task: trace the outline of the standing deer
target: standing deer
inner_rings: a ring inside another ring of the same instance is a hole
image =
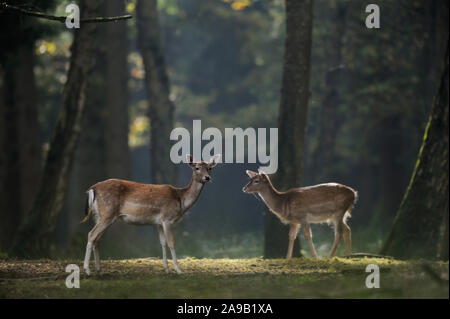
[[[247,170],[246,173],[251,179],[249,183],[243,187],[243,192],[248,193],[258,193],[271,212],[275,214],[283,223],[290,225],[288,249],[286,258],[292,258],[293,245],[298,233],[299,226],[301,226],[304,236],[309,246],[313,258],[318,258],[312,240],[312,235],[310,227],[310,223],[315,223],[330,222],[334,224],[335,234],[334,242],[328,257],[329,258],[333,257],[342,236],[346,246],[346,254],[351,254],[351,230],[346,221],[357,199],[357,192],[351,188],[341,184],[333,183],[320,184],[314,186],[298,188],[292,188],[285,192],[281,192],[275,189],[270,180],[268,175],[259,170],[259,173]]]
[[[100,239],[105,230],[117,220],[120,219],[126,223],[136,225],[142,225],[157,224],[163,255],[163,268],[168,272],[166,249],[166,243],[170,247],[174,267],[177,273],[183,273],[178,266],[171,226],[180,220],[183,216],[196,202],[205,184],[211,180],[210,174],[211,168],[215,166],[220,158],[219,154],[212,157],[209,162],[194,162],[192,155],[187,155],[187,162],[193,171],[190,183],[185,188],[177,188],[170,185],[152,185],[117,179],[110,179],[96,184],[90,187],[87,192],[88,196],[86,204],[86,216],[81,222],[87,221],[93,212],[96,224],[89,233],[84,264],[84,268],[87,274],[90,274],[89,265],[92,249],[94,253],[96,271],[100,271],[100,265],[98,245]]]

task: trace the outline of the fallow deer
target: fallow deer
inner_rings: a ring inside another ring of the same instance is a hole
[[[284,223],[290,225],[289,236],[289,243],[286,258],[291,258],[294,244],[300,225],[307,241],[313,258],[318,258],[312,240],[312,235],[310,227],[310,223],[317,223],[328,222],[334,224],[335,236],[333,245],[327,258],[333,258],[340,240],[342,236],[346,246],[346,254],[351,254],[351,230],[346,221],[357,199],[357,192],[348,186],[336,183],[329,183],[306,187],[298,188],[292,188],[285,192],[281,192],[275,189],[271,182],[269,176],[260,170],[258,173],[247,170],[246,173],[251,179],[249,183],[243,188],[243,192],[248,193],[258,193],[268,208]]]
[[[211,168],[215,166],[220,158],[219,154],[212,157],[209,162],[194,162],[192,155],[187,155],[187,162],[193,170],[192,177],[189,184],[183,188],[177,188],[170,185],[159,185],[143,184],[131,181],[116,179],[111,179],[95,184],[87,190],[86,216],[81,222],[86,222],[93,213],[96,224],[89,233],[84,262],[84,268],[87,274],[90,275],[89,262],[93,249],[96,270],[100,272],[100,265],[98,245],[100,238],[107,228],[119,219],[129,224],[140,225],[156,224],[159,232],[159,237],[162,248],[163,258],[163,268],[169,273],[167,262],[166,247],[167,243],[171,252],[173,264],[177,273],[182,273],[177,262],[172,231],[172,225],[180,220],[183,216],[196,202],[205,184],[211,180]]]

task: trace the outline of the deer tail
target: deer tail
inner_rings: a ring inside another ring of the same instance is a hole
[[[358,192],[352,189],[354,193],[354,199],[347,211],[346,214],[347,215],[349,216],[347,217],[351,217],[351,212],[354,207],[355,206],[357,201],[358,201]]]
[[[85,216],[81,222],[79,223],[83,223],[87,221],[91,215],[92,210],[95,197],[95,194],[94,189],[89,189],[87,192],[88,195],[86,199],[85,210]]]

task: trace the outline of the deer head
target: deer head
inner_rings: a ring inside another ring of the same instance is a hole
[[[209,162],[202,161],[198,162],[195,162],[192,155],[188,154],[186,157],[188,165],[193,169],[193,175],[194,181],[198,182],[203,184],[211,180],[211,169],[216,166],[220,158],[220,154],[217,154],[212,157]]]
[[[258,173],[248,170],[246,170],[247,175],[249,176],[251,180],[248,184],[243,187],[243,192],[248,193],[260,192],[261,191],[270,185],[270,180],[267,174],[265,174],[262,170],[258,170]]]

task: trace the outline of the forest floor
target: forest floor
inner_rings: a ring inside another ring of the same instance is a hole
[[[380,258],[335,258],[329,260],[325,259],[295,258],[289,260],[252,258],[248,259],[205,259],[185,258],[178,261],[185,274],[177,275],[169,262],[171,273],[167,274],[163,271],[161,258],[146,258],[119,260],[101,260],[102,271],[96,275],[91,262],[91,277],[85,274],[80,260],[26,260],[0,260],[0,298],[449,298],[449,262],[411,261],[402,261]],[[67,288],[65,284],[68,275],[65,271],[67,264],[77,264],[80,268],[80,288]],[[365,271],[368,264],[378,265],[380,270],[380,288],[366,288],[366,279],[371,273]]]

